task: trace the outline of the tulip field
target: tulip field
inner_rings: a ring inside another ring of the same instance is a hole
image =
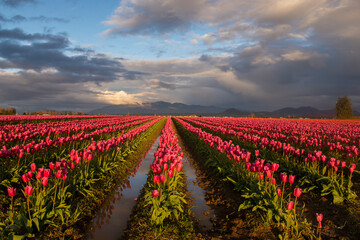
[[[360,173],[358,169],[360,158],[360,122],[351,120],[275,119],[245,118],[133,116],[60,116],[0,116],[0,239],[87,239],[90,226],[100,207],[113,191],[123,184],[143,158],[158,136],[160,141],[147,174],[147,181],[135,201],[135,205],[130,216],[123,216],[128,220],[122,239],[360,239]],[[211,218],[213,227],[209,230],[202,230],[196,216],[192,215],[192,196],[187,192],[186,173],[183,168],[184,159],[191,162],[196,171],[199,186],[204,189],[206,202],[215,213]]]

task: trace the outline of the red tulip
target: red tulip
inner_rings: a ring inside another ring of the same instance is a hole
[[[155,197],[156,197],[160,194],[159,193],[157,190],[153,190],[152,192],[152,196]]]
[[[161,174],[159,178],[160,178],[160,182],[163,183],[164,183],[165,179],[165,175]]]
[[[180,172],[182,167],[182,162],[179,162],[176,167],[176,171]]]
[[[281,177],[282,182],[286,183],[287,181],[287,176],[284,172],[283,174],[282,172]]]
[[[53,162],[50,162],[49,164],[49,168],[52,169],[54,169],[55,166]]]
[[[259,150],[255,150],[255,156],[259,156]]]
[[[274,178],[272,178],[272,184],[276,185],[274,184],[276,184],[276,179]]]
[[[346,167],[346,162],[344,160],[341,164],[342,169],[343,168]]]
[[[353,172],[356,167],[356,165],[355,164],[351,164],[350,167],[350,173],[354,173]]]
[[[321,214],[316,213],[316,216],[318,223],[319,221],[318,228],[322,228],[322,224],[321,223],[323,219],[323,214],[319,213]]]
[[[166,171],[168,168],[168,164],[165,163],[163,166],[164,171]]]
[[[294,183],[295,176],[293,175],[289,175],[289,182],[290,184]]]
[[[173,171],[171,170],[169,170],[168,173],[169,178],[172,178],[173,176]]]
[[[275,163],[274,162],[271,166],[271,170],[273,171],[277,171],[279,167],[279,164]]]
[[[31,196],[33,192],[33,187],[31,186],[26,186],[25,189],[25,194],[29,196]]]
[[[11,197],[14,197],[16,193],[16,188],[12,187],[10,187],[6,190],[8,191],[8,195]]]
[[[31,171],[34,172],[36,171],[36,165],[37,164],[33,163],[29,166],[31,166]]]
[[[25,183],[29,181],[29,179],[28,174],[23,174],[22,177],[23,182]]]
[[[292,210],[294,206],[294,202],[292,201],[290,201],[287,206],[288,211],[289,210]]]
[[[46,177],[44,177],[42,181],[42,185],[45,186],[48,184],[48,178]]]
[[[279,187],[277,190],[277,195],[279,195],[280,197],[281,193],[281,189]]]
[[[154,178],[153,182],[155,183],[159,183],[160,181],[160,179],[158,175],[155,175]]]
[[[302,193],[302,189],[300,188],[295,188],[294,191],[294,195],[295,197],[299,197]]]

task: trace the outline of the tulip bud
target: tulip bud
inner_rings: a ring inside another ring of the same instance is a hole
[[[171,170],[169,170],[168,174],[169,178],[172,178],[173,176],[173,171]]]
[[[277,195],[279,195],[280,197],[281,193],[281,189],[279,187],[277,190]]]

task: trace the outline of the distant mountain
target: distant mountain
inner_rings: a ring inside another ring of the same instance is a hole
[[[125,105],[111,105],[91,111],[89,114],[100,114],[121,115],[128,114],[153,115],[155,114],[160,115],[164,115],[173,114],[171,115],[182,114],[186,115],[193,114],[199,114],[206,115],[218,113],[224,111],[225,109],[220,107],[210,106],[192,105],[188,105],[181,103],[171,103],[160,101],[159,102],[147,103],[143,104]]]
[[[305,107],[300,107],[296,108],[288,107],[280,109],[273,111],[267,111],[253,112],[256,117],[272,117],[276,118],[283,117],[289,117],[298,118],[302,117],[307,118],[332,118],[336,116],[335,111],[334,109],[322,110],[317,109],[312,107],[307,106]],[[224,112],[220,113],[220,115],[225,116],[236,116],[241,117],[250,116],[251,114],[252,113],[246,111],[234,109],[235,108],[231,108],[224,111]],[[356,111],[354,111],[354,116],[360,116],[360,112]]]
[[[273,111],[265,111],[253,112],[231,108],[227,109],[213,106],[189,105],[181,103],[170,103],[162,101],[158,101],[158,102],[128,105],[109,105],[89,112],[89,114],[127,115],[128,114],[132,115],[136,114],[145,115],[155,115],[153,114],[162,115],[212,115],[221,116],[244,117],[249,117],[253,113],[257,117],[272,117],[276,118],[283,117],[290,117],[297,118],[301,117],[308,118],[318,118],[322,117],[327,118],[331,118],[335,117],[335,113],[334,109],[322,110],[308,106],[295,108],[289,107],[284,108]],[[354,116],[360,116],[360,112],[354,110]]]
[[[272,117],[304,117],[308,118],[321,117],[330,118],[335,116],[335,112],[333,109],[325,110],[320,110],[312,107],[307,106],[305,107],[292,108],[290,107],[280,109],[270,112],[260,112],[256,113],[257,116]]]

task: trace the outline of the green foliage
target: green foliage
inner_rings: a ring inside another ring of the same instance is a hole
[[[348,98],[346,94],[343,98],[339,97],[337,101],[335,110],[337,117],[337,118],[344,119],[352,118],[353,114],[353,111],[352,104],[349,98]]]

